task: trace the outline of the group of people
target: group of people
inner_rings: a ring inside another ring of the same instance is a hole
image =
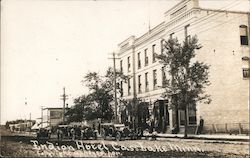
[[[56,131],[57,135],[57,139],[60,140],[61,140],[66,137],[67,138],[71,138],[69,139],[75,140],[77,136],[81,136],[81,128],[80,126],[77,126],[73,127],[60,127],[60,128],[58,127]]]
[[[82,131],[84,131],[81,126],[75,126],[73,127],[63,127],[59,128],[59,126],[56,131],[58,140],[62,140],[64,138],[69,138],[75,141],[76,137],[82,137]],[[146,127],[138,127],[137,132],[142,134],[143,133],[143,129],[147,128],[148,130],[149,128],[149,133],[151,133],[155,132],[155,128],[156,129],[154,124],[152,120],[149,125]],[[195,134],[197,134],[197,135],[202,133],[204,124],[204,121],[202,117],[200,117],[200,121],[197,127]],[[94,123],[92,129],[100,134],[100,123],[98,126],[96,131],[96,129]],[[131,129],[132,129],[132,124],[130,123],[125,124]],[[175,128],[172,130],[176,130]],[[174,132],[176,131],[172,131],[172,133]],[[88,128],[90,128],[89,126]]]

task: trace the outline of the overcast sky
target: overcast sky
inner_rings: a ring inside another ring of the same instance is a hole
[[[112,66],[112,61],[108,59],[111,52],[117,49],[117,44],[132,35],[140,36],[148,30],[148,22],[150,18],[151,28],[164,20],[164,12],[174,5],[181,1],[179,0],[150,0],[136,0],[138,1],[126,0],[117,1],[113,0],[86,1],[80,0],[2,0],[1,9],[1,123],[5,123],[6,120],[25,119],[29,119],[29,113],[31,113],[33,119],[40,117],[40,110],[41,106],[48,107],[62,107],[62,101],[59,96],[63,93],[63,87],[66,86],[66,92],[69,96],[67,102],[71,106],[73,98],[88,92],[81,82],[84,75],[90,71],[94,71],[103,73],[109,66]],[[227,1],[203,0],[200,5],[210,8],[221,8],[231,3],[230,9],[243,10],[249,10],[249,1],[245,0],[241,1]]]

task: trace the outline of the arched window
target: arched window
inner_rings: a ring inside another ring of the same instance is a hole
[[[240,37],[241,45],[248,45],[248,33],[247,26],[245,25],[241,25],[240,28]]]

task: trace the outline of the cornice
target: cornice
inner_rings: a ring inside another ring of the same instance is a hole
[[[144,34],[135,40],[135,45],[134,43],[135,47],[136,47],[142,44],[143,43],[144,43],[152,39],[152,38],[165,31],[165,22],[163,22],[161,23],[155,27],[148,33],[148,32]]]

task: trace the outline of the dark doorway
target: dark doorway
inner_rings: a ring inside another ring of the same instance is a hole
[[[159,133],[165,133],[167,129],[167,127],[169,124],[169,117],[168,106],[168,102],[165,100],[158,100],[155,102],[154,109],[154,114],[155,130]]]

